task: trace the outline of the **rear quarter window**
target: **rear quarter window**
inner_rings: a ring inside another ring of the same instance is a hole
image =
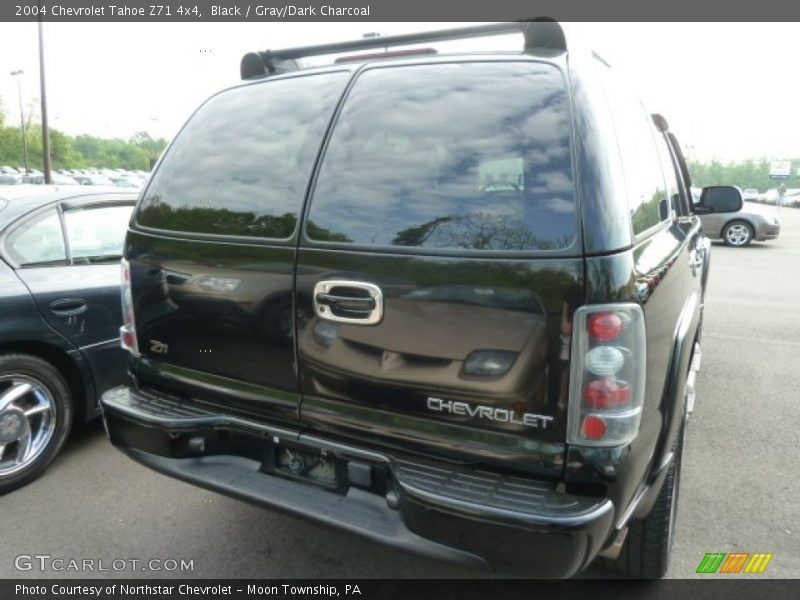
[[[635,236],[641,236],[670,218],[670,195],[673,191],[672,186],[668,193],[661,158],[656,146],[656,130],[651,117],[641,102],[632,92],[625,81],[618,77],[608,67],[602,67],[600,72],[603,85],[612,115],[617,136],[617,141],[625,175],[632,230]]]
[[[310,205],[305,235],[312,240],[378,246],[400,246],[445,249],[510,251],[560,250],[572,246],[576,237],[576,213],[570,141],[570,121],[565,83],[560,70],[550,64],[526,62],[483,62],[371,68],[361,74],[351,90],[328,143]]]
[[[173,143],[156,172],[137,211],[136,222],[145,227],[167,230],[208,234],[283,239],[291,237],[296,227],[308,180],[326,127],[349,76],[342,72],[273,80],[231,89],[210,98],[192,117]]]
[[[54,209],[50,209],[25,221],[10,233],[5,242],[5,248],[11,260],[21,266],[64,264],[66,260],[66,252],[61,224],[57,211]]]

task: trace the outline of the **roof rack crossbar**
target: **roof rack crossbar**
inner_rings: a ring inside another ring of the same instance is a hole
[[[651,116],[653,121],[659,132],[665,132],[669,131],[669,125],[667,121],[661,114],[653,113]]]
[[[302,58],[393,46],[435,42],[518,33],[523,33],[525,40],[524,51],[529,52],[539,49],[545,49],[562,52],[566,50],[566,42],[563,31],[558,23],[549,18],[544,17],[525,21],[507,22],[382,37],[373,37],[319,45],[253,52],[246,54],[241,61],[241,79],[255,79],[279,72],[297,68],[295,61]]]

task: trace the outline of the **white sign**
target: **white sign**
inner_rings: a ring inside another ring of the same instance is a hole
[[[791,176],[791,161],[772,161],[770,167],[769,176],[773,179],[785,179]]]

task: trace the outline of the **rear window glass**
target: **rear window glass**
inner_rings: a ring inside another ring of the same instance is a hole
[[[383,246],[403,246],[481,250],[554,250],[569,247],[576,237],[576,216],[571,158],[568,105],[563,77],[556,67],[537,63],[491,62],[378,68],[365,71],[355,83],[335,127],[321,167],[310,208],[306,234],[312,240]]]
[[[212,234],[286,239],[293,234],[314,160],[335,105],[348,79],[348,73],[331,73],[319,75],[274,80],[227,90],[212,98],[197,111],[173,143],[154,176],[137,212],[137,222],[141,225],[160,229]]]

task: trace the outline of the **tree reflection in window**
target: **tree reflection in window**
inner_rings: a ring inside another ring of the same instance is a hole
[[[361,245],[493,250],[552,250],[568,248],[576,239],[577,225],[571,158],[569,112],[563,76],[555,66],[530,62],[481,63],[475,62],[368,69],[359,75],[346,100],[327,145],[311,199],[309,215],[317,226],[344,236]],[[329,242],[317,236],[309,227],[309,238]]]
[[[537,238],[525,225],[508,215],[477,212],[458,217],[449,217],[439,218],[419,226],[412,227],[399,232],[392,241],[393,245],[442,247],[477,250],[502,250],[507,251],[533,249],[542,250],[552,250],[569,245],[571,236],[565,235],[560,238],[550,239]]]
[[[281,215],[257,215],[252,212],[235,212],[225,208],[175,207],[159,201],[159,197],[150,197],[146,205],[139,211],[138,218],[140,224],[154,223],[161,229],[176,231],[202,232],[209,234],[285,239],[291,236],[296,226],[297,218],[294,213],[285,213]]]

